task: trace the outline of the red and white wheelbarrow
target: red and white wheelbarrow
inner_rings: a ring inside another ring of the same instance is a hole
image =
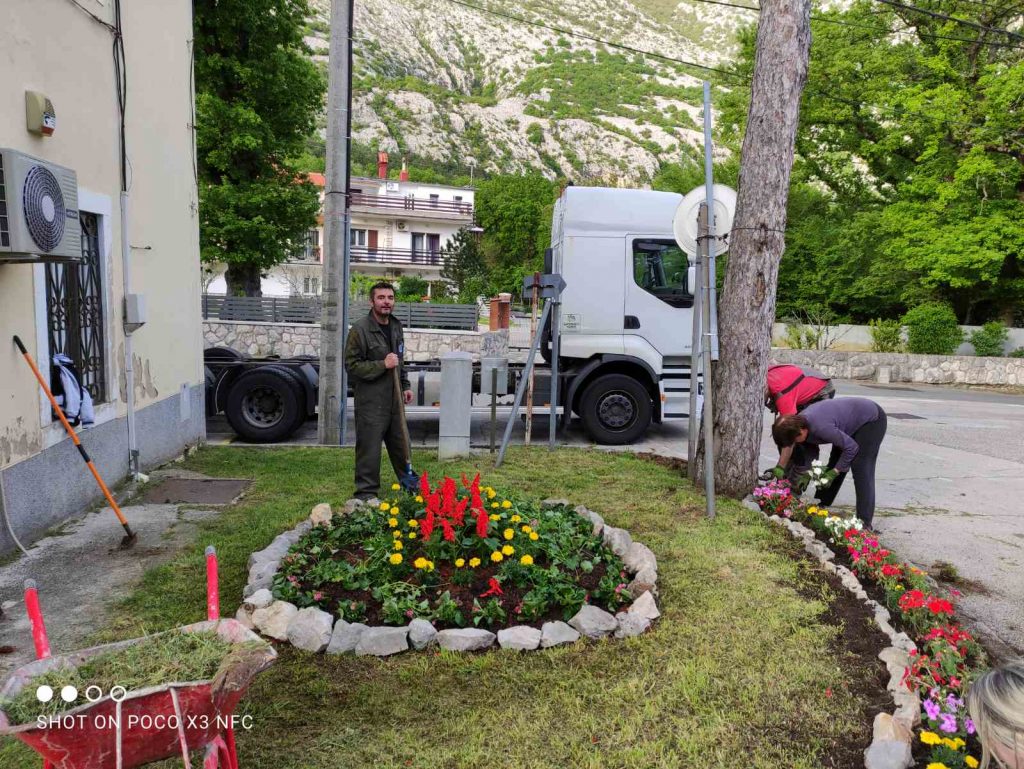
[[[129,692],[104,692],[95,700],[39,722],[13,725],[0,709],[0,734],[10,735],[27,744],[42,756],[44,769],[129,769],[181,755],[186,769],[192,769],[190,751],[205,751],[203,769],[238,769],[234,730],[237,720],[234,710],[255,675],[269,667],[277,656],[273,648],[235,619],[220,619],[216,553],[211,546],[207,550],[207,621],[165,631],[169,633],[213,632],[233,646],[256,640],[260,646],[247,646],[244,652],[224,655],[230,659],[212,680],[167,683]],[[38,675],[56,669],[74,669],[92,657],[145,641],[146,637],[108,644],[57,656],[51,655],[35,583],[31,580],[26,582],[25,598],[38,660],[12,672],[0,688],[0,701],[13,698]]]

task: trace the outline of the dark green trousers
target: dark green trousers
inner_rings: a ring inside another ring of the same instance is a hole
[[[385,444],[396,478],[400,478],[404,472],[406,464],[404,442],[400,421],[401,417],[396,408],[389,413],[379,407],[362,409],[356,403],[355,410],[356,444],[355,451],[355,497],[363,499],[380,496],[380,478],[381,444]]]

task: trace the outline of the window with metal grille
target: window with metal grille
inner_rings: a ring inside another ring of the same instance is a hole
[[[82,211],[80,215],[84,261],[80,264],[66,264],[52,263],[46,265],[47,314],[49,349],[51,357],[60,352],[72,359],[81,377],[83,385],[89,392],[95,404],[107,401],[106,364],[106,351],[104,335],[103,268],[99,237],[99,216]]]

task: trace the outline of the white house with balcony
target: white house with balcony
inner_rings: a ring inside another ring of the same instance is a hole
[[[404,276],[417,276],[429,281],[440,281],[443,265],[442,249],[461,228],[474,226],[474,189],[408,181],[408,173],[403,170],[397,179],[389,179],[386,153],[381,153],[377,179],[354,177],[350,181],[351,199],[350,255],[352,272],[399,280]],[[261,288],[264,296],[311,296],[321,294],[324,238],[323,214],[317,227],[309,231],[303,251],[284,263],[275,267],[263,278]],[[215,273],[204,291],[211,294],[226,294],[226,284],[222,268]],[[321,206],[324,198],[325,177],[314,172],[309,179],[321,188]]]

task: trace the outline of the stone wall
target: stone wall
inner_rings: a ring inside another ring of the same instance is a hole
[[[205,347],[226,346],[255,357],[309,355],[319,355],[320,328],[318,324],[289,324],[219,321],[203,322]],[[451,351],[463,351],[471,353],[474,357],[508,357],[508,331],[484,332],[449,330],[407,329],[405,330],[406,359],[412,361],[429,361]]]
[[[964,356],[948,356],[836,351],[816,351],[772,349],[770,362],[778,364],[787,363],[808,366],[837,379],[844,379],[943,384],[1006,385],[1024,385],[1024,359]]]
[[[831,341],[830,349],[838,351],[870,351],[872,347],[872,339],[869,326],[841,324],[828,327],[828,337]],[[1024,345],[1024,328],[1008,328],[1008,338],[1004,345],[1004,355]],[[773,345],[780,347],[787,346],[786,335],[787,323],[775,323],[773,327]],[[955,352],[958,356],[969,356],[974,354],[974,347],[965,340]],[[972,332],[982,327],[976,326],[960,326],[966,340]],[[903,338],[906,342],[906,332],[904,328]]]

